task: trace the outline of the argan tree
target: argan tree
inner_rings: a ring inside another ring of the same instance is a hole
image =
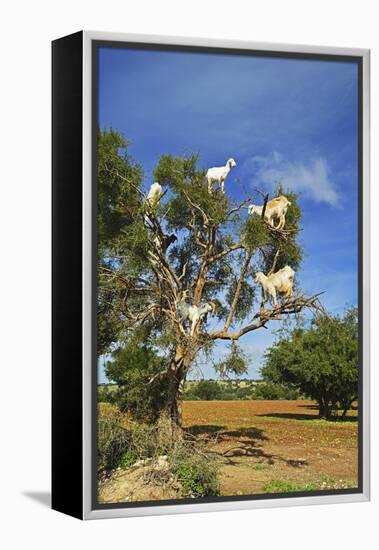
[[[246,206],[253,201],[266,205],[268,197],[256,192],[254,197],[247,196],[238,204],[227,192],[237,184],[230,174],[224,195],[217,188],[209,195],[205,181],[205,170],[199,166],[197,155],[174,157],[168,154],[161,157],[154,171],[154,181],[158,181],[165,193],[154,205],[145,199],[152,180],[143,182],[143,170],[128,156],[128,144],[117,131],[99,131],[98,142],[98,354],[122,347],[128,348],[133,341],[133,353],[138,345],[159,355],[162,360],[154,362],[160,366],[152,377],[150,367],[146,385],[164,381],[165,392],[162,408],[176,424],[181,425],[183,387],[189,370],[201,354],[210,357],[213,345],[219,340],[230,342],[230,354],[216,366],[222,374],[246,372],[246,360],[238,343],[247,334],[266,327],[272,321],[279,320],[316,305],[317,297],[304,297],[298,287],[293,297],[283,298],[274,308],[263,302],[261,290],[255,283],[254,273],[259,270],[269,274],[288,264],[296,270],[301,262],[302,250],[296,240],[300,227],[301,212],[294,194],[285,193],[291,202],[286,218],[286,227],[280,230],[271,227],[264,219],[265,205],[261,217],[248,215]],[[178,312],[178,304],[184,301],[189,305],[199,306],[209,303],[213,309],[190,331],[190,323]],[[173,234],[178,240],[166,247],[166,236]]]
[[[338,408],[342,409],[342,419],[345,417],[352,404],[358,397],[358,313],[357,308],[351,308],[342,316],[319,315],[315,317],[308,328],[296,328],[277,341],[265,354],[265,363],[262,369],[262,375],[267,381],[289,384],[297,388],[304,394],[317,401],[321,418],[330,419]]]

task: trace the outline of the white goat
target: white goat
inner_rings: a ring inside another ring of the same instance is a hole
[[[215,308],[213,304],[208,303],[204,303],[199,306],[187,304],[183,299],[177,303],[177,310],[180,316],[180,320],[183,321],[187,320],[191,321],[191,328],[190,333],[192,337],[195,331],[196,325],[204,319],[209,312],[214,312]]]
[[[277,305],[276,293],[278,292],[283,293],[286,297],[293,296],[293,287],[295,272],[291,267],[287,265],[275,273],[267,276],[261,272],[257,272],[255,275],[255,281],[262,286],[266,300],[270,296],[274,305]]]
[[[279,219],[279,222],[275,229],[283,229],[285,224],[285,218],[288,208],[292,203],[284,196],[279,196],[267,202],[265,213],[265,220],[274,228],[274,220],[275,218]],[[251,216],[255,213],[261,216],[263,210],[263,206],[258,206],[253,204],[248,207],[248,211]]]
[[[225,166],[219,167],[214,167],[207,170],[206,177],[208,184],[208,191],[211,195],[212,189],[214,183],[217,183],[221,185],[221,190],[224,194],[224,186],[225,180],[231,169],[231,168],[236,166],[236,161],[231,157],[227,162]]]
[[[162,198],[163,193],[161,185],[157,182],[154,182],[150,187],[150,189],[146,199],[146,201],[151,207],[155,207],[159,203],[161,196]]]

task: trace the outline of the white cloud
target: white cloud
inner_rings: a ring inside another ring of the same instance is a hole
[[[287,189],[300,194],[304,197],[311,199],[319,203],[323,202],[336,207],[338,206],[339,196],[334,183],[330,178],[330,173],[327,162],[324,158],[321,157],[312,159],[308,164],[290,162],[284,158],[284,156],[277,152],[273,152],[267,156],[258,156],[252,157],[245,162],[244,167],[245,173],[254,178],[252,182],[254,186],[265,185],[272,189],[280,182]]]

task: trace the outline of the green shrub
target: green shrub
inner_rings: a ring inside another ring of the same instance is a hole
[[[119,465],[121,468],[127,468],[134,464],[138,459],[139,458],[137,452],[132,448],[128,448],[124,454],[122,456],[120,460]]]
[[[136,339],[131,339],[122,347],[115,349],[112,353],[112,360],[106,363],[105,371],[108,378],[117,382],[117,390],[109,398],[114,399],[122,412],[128,412],[136,422],[152,424],[156,422],[167,401],[167,394],[168,386],[167,381],[163,373],[165,369],[165,360],[161,357],[147,344],[142,344]]]
[[[97,399],[98,403],[108,403],[115,404],[116,402],[117,390],[117,386],[112,384],[107,385],[103,384],[99,385],[98,384],[97,393]]]
[[[182,486],[184,492],[184,496],[200,497],[211,496],[219,495],[219,489],[217,477],[217,468],[215,462],[206,457],[197,454],[182,450],[177,457],[174,458],[173,470]]]
[[[253,399],[264,400],[295,400],[299,398],[299,391],[283,384],[270,382],[263,382],[257,386],[255,390],[253,395]]]
[[[218,383],[207,380],[200,380],[192,391],[192,393],[196,396],[201,400],[213,400],[220,399],[221,393],[221,389]]]

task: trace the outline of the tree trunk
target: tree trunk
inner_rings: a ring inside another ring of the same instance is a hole
[[[183,391],[182,387],[184,386],[184,379],[177,387],[175,392],[173,392],[170,400],[169,407],[169,414],[172,421],[178,426],[182,426],[182,407]]]
[[[329,401],[326,397],[325,399],[321,398],[318,400],[319,406],[319,418],[325,419],[328,420],[330,419],[331,411],[329,403]]]
[[[175,425],[181,427],[182,425],[182,406],[184,385],[191,359],[188,355],[184,353],[182,349],[178,347],[175,352],[175,355],[171,363],[169,371],[169,388],[166,409],[167,414]]]
[[[352,407],[352,406],[354,399],[352,399],[342,403],[343,410],[342,417],[340,417],[344,420],[346,419],[347,413]]]

